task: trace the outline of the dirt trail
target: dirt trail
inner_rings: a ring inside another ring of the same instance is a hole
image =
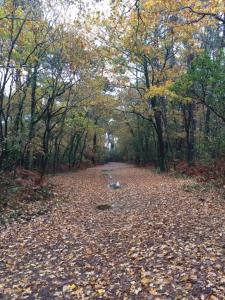
[[[63,174],[53,178],[58,202],[49,213],[25,223],[16,222],[0,233],[0,299],[129,299],[207,299],[211,300],[225,299],[224,253],[225,249],[224,231],[225,219],[225,202],[216,192],[191,188],[196,186],[191,180],[178,179],[163,175],[159,175],[147,169],[142,169],[124,164],[112,163],[105,165],[74,173]],[[117,189],[108,187],[109,181],[119,181],[122,186]],[[99,210],[97,205],[105,205],[110,209]],[[188,187],[185,192],[184,185]]]

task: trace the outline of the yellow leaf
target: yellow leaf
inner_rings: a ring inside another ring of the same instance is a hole
[[[151,279],[147,277],[143,277],[142,279],[141,277],[141,284],[145,286],[149,284],[151,280],[149,280]]]
[[[23,292],[26,293],[30,294],[32,292],[31,287],[27,287],[29,288],[24,289]]]
[[[103,296],[105,293],[105,289],[99,289],[98,288],[97,293],[99,296]]]
[[[151,288],[150,291],[151,295],[157,295],[158,294],[156,289],[155,288]]]
[[[78,288],[78,286],[74,284],[70,284],[72,285],[68,285],[68,288],[73,291],[73,290],[77,290]]]
[[[187,284],[186,282],[185,288],[188,289],[188,290],[192,288],[192,283],[188,282]]]
[[[151,281],[151,280],[148,275],[144,269],[143,267],[141,270],[141,284],[145,286],[149,284]]]

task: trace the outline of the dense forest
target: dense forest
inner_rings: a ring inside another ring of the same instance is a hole
[[[7,300],[225,300],[225,128],[225,0],[0,0],[0,299]]]
[[[200,163],[206,165],[221,164],[224,158],[225,148],[225,2],[219,0],[205,1],[117,0],[109,2],[103,1],[76,1],[7,0],[1,1],[0,12],[0,170],[16,173],[18,167],[39,171],[43,174],[71,168],[79,168],[82,163],[96,164],[110,160],[134,162],[141,165],[154,164],[160,171],[165,171],[184,161],[190,166]]]

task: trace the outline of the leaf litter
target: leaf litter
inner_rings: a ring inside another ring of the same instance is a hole
[[[200,189],[186,190],[182,187],[193,184],[191,179],[175,178],[125,164],[112,163],[105,166],[100,166],[74,173],[63,174],[52,179],[58,199],[48,214],[39,216],[27,222],[15,222],[0,232],[0,299],[142,299],[146,300],[173,299],[206,299],[210,300],[225,299],[225,283],[224,262],[225,242],[224,237],[225,213],[224,200],[219,193],[214,190],[205,191],[203,195]],[[109,189],[104,170],[109,170],[111,176],[124,185],[123,189]],[[111,209],[97,211],[96,206],[111,204]]]

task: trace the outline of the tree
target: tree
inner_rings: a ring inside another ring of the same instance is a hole
[[[192,64],[192,68],[187,71],[179,80],[177,80],[172,89],[179,95],[196,99],[198,101],[199,101],[224,122],[225,122],[225,97],[224,99],[225,91],[224,64],[225,58],[224,53],[221,51],[218,56],[214,58],[210,57],[206,52],[200,55],[194,60]]]

